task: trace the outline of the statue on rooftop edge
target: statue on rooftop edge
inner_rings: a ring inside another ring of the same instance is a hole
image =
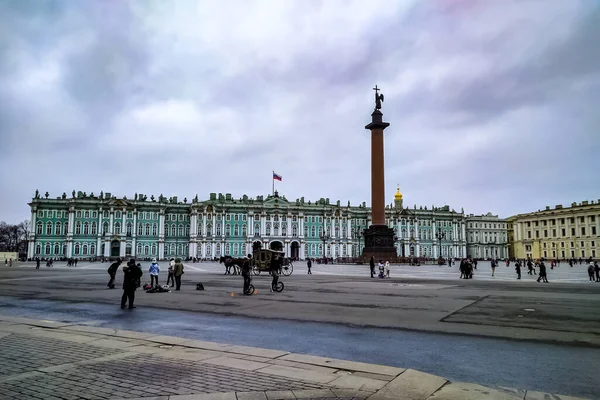
[[[33,198],[39,198],[39,191],[37,188],[35,192],[35,197]]]

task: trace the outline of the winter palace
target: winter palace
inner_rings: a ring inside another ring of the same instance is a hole
[[[233,198],[231,194],[210,194],[208,200],[168,198],[136,194],[131,198],[118,198],[110,193],[90,194],[80,192],[53,198],[47,193],[43,197],[37,192],[30,203],[32,231],[29,240],[28,257],[80,258],[123,257],[159,258],[182,257],[214,258],[224,255],[241,256],[251,253],[254,248],[268,248],[284,251],[286,256],[304,259],[308,257],[356,257],[361,254],[363,242],[362,231],[370,225],[370,210],[365,203],[358,205],[332,203],[326,198],[313,202],[301,198],[291,201],[276,192],[267,196]],[[508,257],[507,222],[492,215],[474,216],[455,211],[448,206],[436,207],[403,207],[403,196],[398,189],[393,203],[386,207],[387,223],[396,230],[396,246],[399,257],[462,257],[469,255],[482,258],[495,257]]]

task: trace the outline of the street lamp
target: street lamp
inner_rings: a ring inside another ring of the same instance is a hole
[[[326,255],[326,243],[330,238],[330,236],[323,232],[322,234],[321,232],[320,238],[323,242],[323,255],[322,253],[323,262],[326,262],[325,253]]]
[[[441,241],[446,238],[446,232],[444,231],[438,231],[436,234],[436,238],[438,239],[439,243],[439,258],[442,258],[442,252]],[[439,264],[439,261],[438,262]]]
[[[361,243],[361,239],[364,235],[364,229],[358,226],[352,230],[354,237],[358,239],[358,251],[356,251],[360,254]]]

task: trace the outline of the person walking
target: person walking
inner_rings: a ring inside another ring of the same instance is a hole
[[[129,309],[137,308],[134,305],[135,296],[135,292],[138,286],[140,279],[143,275],[143,273],[138,263],[137,266],[134,259],[130,259],[126,266],[122,268],[124,273],[123,290],[123,294],[121,300],[121,309],[125,309],[127,301],[129,302]]]
[[[371,278],[374,278],[375,268],[375,263],[374,256],[371,256],[369,263],[370,267],[370,270]]]
[[[251,255],[249,253],[248,256],[244,257],[244,260],[242,264],[241,273],[243,277],[244,282],[243,287],[243,294],[247,294],[250,284],[250,273],[251,269],[250,262]]]
[[[521,278],[521,264],[519,260],[518,259],[515,263],[515,270],[517,274],[517,279],[520,280]]]
[[[447,263],[448,261],[448,267],[451,267],[452,265],[452,259],[450,258],[449,257]]]
[[[40,259],[38,256],[36,259],[36,269],[39,270],[40,268]]]
[[[494,277],[496,265],[496,260],[492,259],[491,261],[492,277]]]
[[[308,258],[307,264],[308,274],[312,274],[311,270],[312,264],[312,262],[310,258]]]
[[[11,259],[10,257],[9,266],[10,267],[12,267],[13,261],[12,257]]]
[[[115,283],[116,274],[120,265],[122,262],[120,258],[117,261],[110,265],[107,271],[110,277],[109,281],[107,285],[110,289],[114,289],[115,286],[114,282]]]
[[[152,258],[152,261],[149,267],[149,272],[151,279],[151,287],[155,287],[154,281],[155,283],[156,281],[156,286],[158,286],[158,275],[160,271],[160,268],[157,262],[156,258]]]
[[[8,267],[8,259],[5,258],[5,267]]]
[[[181,286],[181,278],[184,273],[184,267],[181,258],[177,258],[175,261],[174,270],[174,274],[176,285],[176,291],[179,291]]]
[[[389,261],[386,261],[385,265],[386,277],[390,278],[390,265]]]
[[[588,270],[589,281],[594,282],[594,278],[595,268],[594,263],[590,262],[589,266],[587,272]]]
[[[533,264],[531,260],[532,259],[528,259],[527,264],[528,270],[528,274],[531,275],[536,275],[535,270],[533,268]]]
[[[539,276],[537,280],[537,282],[540,282],[541,279],[544,283],[548,283],[547,276],[547,272],[546,267],[543,261],[540,260],[539,265]]]
[[[175,262],[174,258],[171,258],[169,264],[168,270],[168,274],[167,285],[171,284],[171,286],[175,286],[174,271]]]
[[[599,266],[597,261],[595,261],[594,264],[595,273],[596,277],[596,282],[600,282],[600,266]]]
[[[272,280],[271,287],[270,291],[273,292],[275,291],[278,283],[279,276],[279,272],[281,269],[282,265],[282,261],[283,261],[280,256],[276,254],[270,265],[270,273],[272,277]]]

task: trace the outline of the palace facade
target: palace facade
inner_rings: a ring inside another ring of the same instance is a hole
[[[597,259],[600,255],[600,198],[597,202],[583,201],[579,203],[572,203],[570,207],[564,207],[558,204],[553,208],[548,206],[543,210],[525,214],[521,214],[508,218],[511,247],[511,256],[518,258],[554,258],[565,259],[580,258],[584,259],[591,258]]]
[[[276,192],[267,196],[233,198],[231,194],[210,194],[209,199],[200,201],[197,196],[190,202],[186,199],[158,197],[135,194],[132,199],[121,198],[102,192],[98,195],[81,192],[50,199],[48,192],[43,198],[37,191],[30,204],[32,230],[29,240],[28,257],[81,258],[120,257],[154,257],[161,259],[176,257],[212,258],[227,255],[239,257],[247,254],[257,247],[284,251],[286,256],[304,259],[310,257],[359,257],[364,244],[362,232],[371,224],[370,208],[364,203],[356,205],[333,203],[326,197],[312,203],[302,198],[290,201]],[[404,207],[402,195],[398,189],[392,204],[386,206],[386,221],[396,232],[396,246],[399,257],[435,258],[440,257],[461,257],[478,254],[482,257],[508,257],[506,223],[495,216],[481,228],[482,217],[465,216],[463,210],[458,212],[448,207]]]

